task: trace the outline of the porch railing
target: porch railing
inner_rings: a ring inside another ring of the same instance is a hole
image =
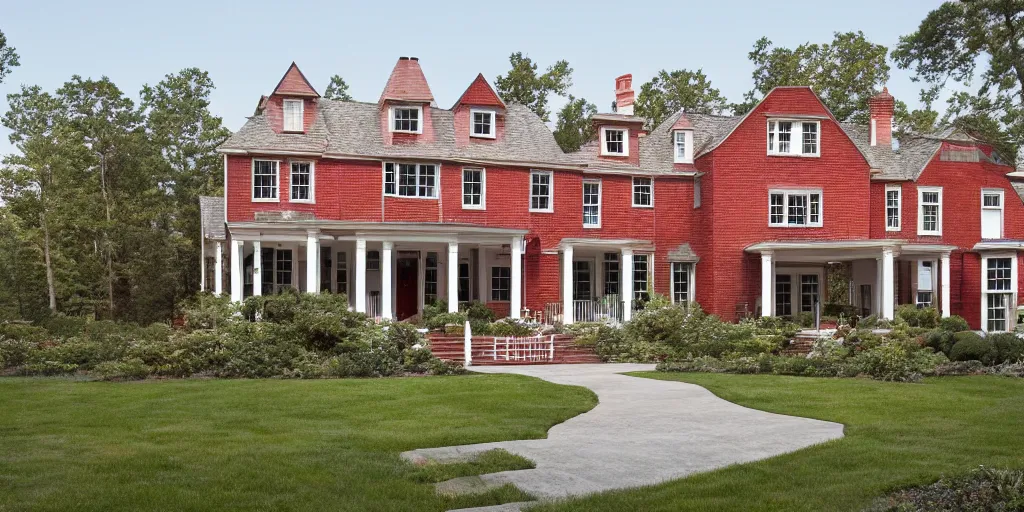
[[[554,335],[543,336],[539,335],[531,337],[494,337],[490,352],[485,350],[485,354],[492,357],[494,361],[518,361],[541,362],[554,361]]]
[[[573,320],[577,322],[603,322],[617,324],[623,321],[624,302],[619,300],[618,296],[607,296],[596,300],[574,300],[572,304]],[[563,302],[546,303],[542,322],[549,324],[563,322]],[[634,302],[634,312],[637,306]]]
[[[380,292],[368,292],[366,299],[366,314],[371,318],[379,318],[381,315],[381,297]]]

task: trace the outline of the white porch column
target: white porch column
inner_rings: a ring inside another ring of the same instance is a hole
[[[361,238],[356,240],[355,269],[355,311],[366,314],[366,240]]]
[[[563,250],[563,268],[562,272],[563,286],[563,309],[562,313],[563,319],[563,325],[568,325],[574,323],[574,312],[573,273],[573,264],[574,250],[571,245],[567,245]]]
[[[448,242],[447,272],[447,288],[448,308],[449,312],[458,312],[458,268],[459,250],[457,242]]]
[[[253,241],[254,254],[253,255],[253,295],[258,296],[262,295],[262,283],[263,277],[261,251],[261,241]]]
[[[881,288],[882,298],[881,296],[882,312],[881,317],[885,319],[892,320],[894,316],[894,254],[892,249],[887,247],[882,249],[882,270],[881,274],[882,284]]]
[[[876,317],[881,317],[882,309],[882,258],[876,258],[875,261],[876,265],[875,270],[875,282],[873,296],[872,314],[876,315]]]
[[[219,241],[216,242],[215,263],[214,288],[214,292],[217,296],[221,296],[223,293],[223,243]]]
[[[951,288],[950,277],[950,253],[942,253],[940,258],[941,264],[941,313],[942,317],[947,317],[951,316],[950,292]]]
[[[631,320],[633,303],[633,251],[630,247],[621,249],[620,286],[621,298],[623,305],[623,322]]]
[[[393,242],[386,241],[382,243],[381,266],[381,315],[382,319],[389,320],[393,318],[392,307],[392,293],[393,289],[392,276],[392,262]]]
[[[511,244],[511,275],[510,298],[510,316],[516,319],[520,318],[522,307],[522,245],[523,239],[520,237],[514,237]]]
[[[230,254],[231,276],[231,301],[237,303],[243,301],[243,279],[242,272],[243,268],[242,263],[243,241],[234,239],[231,243]]]
[[[309,232],[307,235],[307,250],[306,259],[307,263],[306,274],[306,293],[311,293],[315,294],[319,293],[319,272],[320,268],[319,259],[320,254],[319,245],[318,232]]]
[[[761,252],[762,275],[761,278],[761,297],[762,317],[774,316],[774,297],[772,291],[774,273],[773,254],[771,251]]]

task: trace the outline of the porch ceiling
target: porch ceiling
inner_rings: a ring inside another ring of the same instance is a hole
[[[600,250],[630,248],[637,251],[646,251],[653,250],[654,246],[652,242],[648,240],[632,239],[610,239],[588,238],[563,238],[558,245],[543,251],[550,253],[559,252],[570,246],[576,249],[596,249]]]
[[[778,262],[807,262],[820,263],[836,261],[848,261],[880,258],[883,250],[891,250],[895,256],[922,255],[937,255],[955,250],[956,246],[932,244],[911,244],[899,239],[876,239],[872,240],[852,240],[770,241],[753,244],[744,250],[749,253],[773,254]]]
[[[491,244],[509,244],[513,238],[525,236],[529,230],[490,227],[467,224],[365,222],[309,220],[299,220],[286,222],[251,222],[229,223],[228,228],[232,236],[242,240],[290,240],[303,241],[310,236],[314,236],[321,240],[348,240],[363,239],[371,241],[406,241],[449,242]]]

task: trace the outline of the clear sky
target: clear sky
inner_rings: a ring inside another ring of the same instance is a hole
[[[900,36],[912,32],[939,1],[899,0],[818,1],[743,1],[737,0],[644,2],[599,0],[580,2],[521,0],[515,2],[393,1],[294,1],[283,4],[260,0],[230,2],[218,0],[159,2],[148,1],[0,0],[0,26],[23,63],[0,84],[1,95],[17,91],[21,84],[36,84],[51,92],[74,74],[91,77],[107,76],[136,101],[142,85],[158,82],[164,75],[193,65],[209,72],[217,87],[212,97],[212,111],[223,118],[228,128],[237,130],[254,109],[261,94],[269,94],[293,60],[322,94],[331,74],[342,74],[356,100],[376,101],[398,56],[418,56],[439,106],[449,108],[479,71],[490,81],[507,71],[509,53],[526,52],[541,68],[565,58],[574,69],[571,93],[594,103],[607,112],[613,99],[614,76],[632,72],[636,89],[661,69],[702,69],[730,101],[739,101],[752,84],[748,53],[757,38],[767,36],[777,45],[793,47],[803,42],[828,42],[835,31],[862,30],[871,41],[893,48]],[[893,68],[889,92],[915,107],[920,87],[910,81],[910,73]],[[7,131],[0,126],[0,155],[12,151]],[[6,99],[0,102],[0,115],[7,110]]]

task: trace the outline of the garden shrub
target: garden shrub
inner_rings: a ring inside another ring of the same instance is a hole
[[[925,345],[935,350],[949,355],[953,345],[955,342],[954,335],[957,333],[941,329],[937,329],[928,332],[923,338]]]
[[[863,318],[857,322],[857,328],[868,329],[872,329],[877,328],[879,320],[876,315],[870,315]]]
[[[226,294],[218,296],[210,292],[202,292],[178,305],[178,312],[184,318],[186,327],[190,329],[215,329],[230,322],[234,313],[238,311],[238,307],[231,303],[230,297]]]
[[[970,328],[966,320],[959,316],[955,315],[951,315],[951,316],[939,319],[939,328],[944,331],[951,332],[958,332],[969,331]]]
[[[479,301],[471,301],[468,305],[465,311],[468,319],[472,322],[477,321],[487,323],[493,322],[497,319],[495,313],[483,303]]]
[[[140,358],[131,358],[130,359],[115,361],[106,361],[97,364],[92,372],[102,380],[112,381],[119,380],[140,380],[145,378],[150,374],[151,370]]]
[[[991,340],[996,350],[996,363],[1013,362],[1024,360],[1024,339],[1022,339],[1015,333],[998,333],[989,335],[987,339]]]
[[[732,350],[741,341],[750,339],[753,335],[753,330],[746,324],[734,324],[721,321],[717,316],[706,314],[698,304],[686,306],[673,304],[661,296],[654,294],[644,310],[639,312],[624,328],[626,340],[636,344],[645,341],[656,347],[662,347],[670,353],[671,357],[682,358],[706,355],[717,357]]]
[[[986,365],[994,363],[998,355],[996,348],[992,341],[973,332],[968,331],[957,333],[954,336],[956,341],[950,351],[949,358],[954,361],[960,361],[977,360]]]
[[[445,312],[435,314],[428,318],[425,318],[424,325],[428,330],[435,331],[443,330],[448,324],[457,325],[463,327],[467,319],[466,314],[461,312]],[[475,330],[473,334],[477,334]]]
[[[905,304],[899,306],[896,311],[896,318],[905,322],[912,327],[921,327],[929,329],[935,328],[939,325],[940,315],[937,309],[930,307],[920,308],[911,304]]]
[[[79,367],[75,364],[47,360],[27,363],[17,368],[19,375],[34,376],[52,376],[73,374],[78,371]]]
[[[814,314],[810,312],[800,312],[796,317],[796,321],[801,327],[806,328],[810,328],[814,327]]]
[[[1024,470],[1016,469],[1003,469],[980,467],[967,475],[953,478],[944,478],[933,484],[895,491],[887,496],[879,499],[866,510],[872,512],[920,512],[999,511],[1017,511],[1024,510]]]
[[[595,337],[594,352],[605,362],[651,362],[663,358],[665,353],[664,348],[646,339],[628,335],[626,329],[619,328],[601,324],[594,335]]]
[[[521,320],[503,319],[488,324],[484,324],[477,330],[472,333],[486,336],[509,337],[520,337],[533,336],[537,334],[539,326],[531,324]]]
[[[32,353],[37,347],[37,342],[30,341],[31,338],[25,339],[13,337],[8,337],[0,333],[0,369],[20,366],[26,363]]]

